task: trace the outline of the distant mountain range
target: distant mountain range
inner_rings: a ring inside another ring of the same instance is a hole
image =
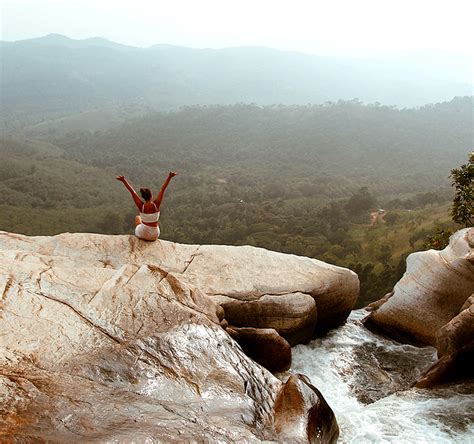
[[[466,56],[434,51],[420,51],[412,53],[402,53],[367,59],[334,58],[258,47],[242,47],[219,49],[196,49],[166,45],[155,45],[146,49],[118,44],[99,37],[76,41],[56,33],[44,37],[14,42],[0,42],[2,68],[1,91],[3,121],[13,122],[19,127],[73,113],[113,107],[117,109],[132,107],[132,114],[138,109],[142,111],[174,109],[186,105],[230,104],[240,102],[263,104],[296,104],[319,103],[357,98],[366,103],[378,102],[401,107],[410,107],[450,100],[455,96],[473,95],[471,60]]]

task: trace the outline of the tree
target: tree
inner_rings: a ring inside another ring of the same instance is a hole
[[[384,217],[385,222],[390,226],[392,226],[400,219],[399,214],[392,212],[388,212]]]
[[[445,248],[449,243],[449,239],[453,232],[451,229],[447,228],[435,227],[434,232],[426,236],[424,243],[424,247],[426,248],[440,250]]]
[[[451,212],[452,219],[457,223],[464,225],[466,227],[473,226],[474,222],[474,169],[474,152],[471,152],[470,154],[468,163],[460,166],[460,168],[452,170],[450,176],[453,179],[452,184],[455,188],[455,195]]]
[[[474,221],[474,187],[473,183],[474,175],[474,152],[471,152],[468,163],[460,166],[458,169],[451,170],[450,176],[453,180],[451,185],[455,187],[455,195],[452,206],[451,211],[452,220],[467,227],[472,226]],[[426,236],[424,244],[425,248],[444,249],[449,243],[449,239],[453,232],[450,228],[436,227],[431,234]]]
[[[357,215],[368,211],[375,206],[376,202],[374,197],[372,196],[367,187],[362,187],[355,193],[351,197],[347,203],[346,208],[349,213],[353,215]]]

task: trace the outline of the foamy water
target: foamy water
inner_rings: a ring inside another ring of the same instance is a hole
[[[474,443],[474,384],[459,384],[433,390],[411,389],[411,385],[436,359],[436,350],[431,347],[420,348],[402,344],[376,336],[364,328],[360,321],[368,313],[363,310],[357,310],[352,313],[347,323],[321,339],[315,340],[307,345],[299,345],[293,348],[293,371],[304,373],[322,393],[334,411],[340,428],[340,443]]]

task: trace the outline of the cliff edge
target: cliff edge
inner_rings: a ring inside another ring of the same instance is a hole
[[[317,390],[302,375],[293,375],[285,384],[247,357],[225,329],[221,304],[234,332],[247,333],[246,327],[276,331],[293,343],[311,338],[319,325],[325,329],[342,323],[357,299],[358,281],[355,273],[311,259],[276,253],[252,247],[182,245],[164,241],[147,243],[130,236],[110,236],[87,234],[64,234],[52,237],[30,237],[0,232],[0,435],[3,441],[20,438],[58,442],[144,441],[156,438],[168,442],[290,440],[294,442],[334,442],[338,435],[337,423],[331,410]]]

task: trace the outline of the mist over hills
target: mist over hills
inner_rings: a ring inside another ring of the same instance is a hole
[[[357,98],[366,103],[380,102],[401,107],[418,106],[472,94],[472,72],[469,58],[459,55],[430,51],[387,55],[379,58],[361,59],[327,57],[256,47],[242,47],[218,49],[197,49],[164,45],[156,45],[143,49],[119,44],[100,38],[75,40],[55,33],[44,37],[14,42],[3,42],[0,46],[2,62],[2,116],[7,128],[14,129],[69,114],[97,109],[122,109],[129,107],[131,116],[154,110],[170,110],[185,105],[231,104],[240,102],[262,104],[308,104]]]

